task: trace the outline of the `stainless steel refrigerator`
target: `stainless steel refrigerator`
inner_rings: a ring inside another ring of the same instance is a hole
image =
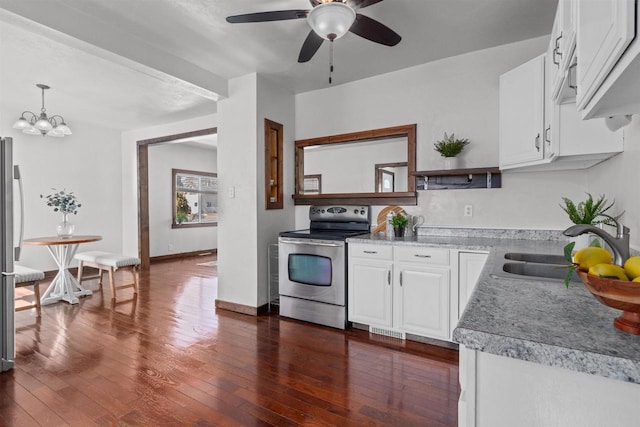
[[[1,278],[0,307],[0,371],[5,371],[13,368],[15,353],[14,292],[14,261],[19,259],[21,243],[14,247],[14,212],[13,208],[14,202],[14,182],[18,183],[20,195],[22,201],[22,189],[18,166],[13,166],[12,138],[0,138],[0,175],[2,181],[0,187],[0,236],[1,240],[0,263]],[[20,231],[20,241],[22,238],[22,231]],[[20,224],[21,230],[23,223],[21,219]]]

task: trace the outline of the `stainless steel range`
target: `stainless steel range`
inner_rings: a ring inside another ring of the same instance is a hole
[[[309,211],[310,229],[282,232],[279,236],[279,269],[280,315],[342,329],[346,329],[347,319],[347,281],[346,238],[370,232],[370,206],[311,206]]]

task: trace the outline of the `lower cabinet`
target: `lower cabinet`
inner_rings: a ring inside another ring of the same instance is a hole
[[[392,332],[407,333],[445,340],[449,340],[450,290],[450,271],[449,250],[415,246],[363,244],[349,244],[349,260],[348,313],[349,321],[385,329]]]
[[[394,293],[394,326],[404,332],[447,340],[449,339],[449,323],[450,273],[449,268],[427,266],[404,263],[399,263],[396,269]]]

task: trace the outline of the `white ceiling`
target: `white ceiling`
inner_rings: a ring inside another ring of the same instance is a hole
[[[92,119],[119,129],[142,127],[216,112],[214,99],[226,90],[225,80],[254,72],[265,74],[297,93],[328,87],[329,46],[327,41],[309,63],[297,64],[299,50],[309,30],[306,20],[229,25],[224,18],[229,15],[284,9],[309,9],[309,0],[0,0],[0,58],[0,101],[18,111],[39,108],[40,98],[36,83],[48,84],[53,87],[47,94],[47,107],[52,113],[65,115],[67,122]],[[386,0],[358,11],[396,30],[403,38],[399,45],[387,48],[349,33],[334,43],[334,85],[356,80],[472,51],[532,38],[550,33],[557,0]],[[188,85],[179,84],[167,76],[175,76]],[[55,110],[57,101],[64,111]],[[20,17],[42,24],[36,25]]]

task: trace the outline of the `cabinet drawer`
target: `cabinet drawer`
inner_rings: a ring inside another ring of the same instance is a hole
[[[415,262],[425,264],[450,265],[449,254],[449,249],[443,249],[415,246],[395,246],[395,260],[403,262]]]
[[[393,246],[389,245],[380,245],[358,244],[349,244],[349,256],[354,257],[372,259],[377,259],[392,260],[393,256]]]

